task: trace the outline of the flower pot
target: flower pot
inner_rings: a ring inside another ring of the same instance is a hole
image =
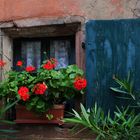
[[[48,123],[59,124],[59,125],[63,124],[62,120],[64,116],[64,105],[55,105],[48,111],[42,115],[34,113],[35,112],[29,111],[27,110],[25,106],[19,105],[17,105],[16,108],[16,118],[15,122],[18,123],[33,123],[44,124]],[[47,117],[51,115],[51,118]]]

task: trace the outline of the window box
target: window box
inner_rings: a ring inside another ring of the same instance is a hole
[[[64,116],[64,105],[60,104],[62,105],[54,105],[53,108],[49,109],[49,111],[48,111],[42,115],[37,114],[31,111],[28,111],[25,106],[19,105],[16,106],[16,118],[15,122],[19,124],[20,122],[20,124],[25,123],[36,123],[43,124],[47,123],[58,124],[60,125],[63,124],[62,120]],[[49,116],[50,114],[52,118],[49,119],[47,116]]]

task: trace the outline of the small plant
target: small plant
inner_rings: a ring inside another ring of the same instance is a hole
[[[129,108],[124,109],[120,110],[118,107],[116,112],[114,112],[114,118],[111,118],[109,112],[107,116],[106,117],[102,109],[95,104],[95,106],[91,109],[86,110],[84,106],[81,103],[81,113],[79,113],[74,110],[73,111],[73,118],[66,118],[65,117],[64,122],[67,122],[77,124],[84,126],[84,128],[86,128],[90,129],[93,133],[97,135],[96,140],[136,140],[140,139],[140,134],[139,136],[140,129],[138,125],[140,120],[140,114],[136,115],[135,114],[134,112],[129,112]]]
[[[134,88],[134,84],[132,79],[131,81],[130,74],[129,72],[128,75],[126,79],[122,79],[114,76],[113,78],[117,84],[119,86],[117,87],[111,87],[110,89],[116,93],[118,93],[116,97],[127,102],[126,106],[127,105],[129,105],[129,107],[138,109],[140,106],[140,92],[135,90]]]
[[[22,67],[24,63],[22,61],[18,61],[17,63],[17,67],[20,68],[20,71],[14,71],[12,70],[7,73],[7,78],[0,83],[0,92],[1,90],[0,96],[7,99],[15,99],[13,100],[20,99],[19,103],[25,106],[29,110],[35,111],[35,112],[39,113],[43,113],[49,110],[55,104],[63,104],[63,102],[72,98],[80,94],[83,94],[87,83],[85,77],[84,79],[84,74],[83,70],[82,70],[75,65],[70,65],[65,68],[59,69],[55,69],[57,65],[57,60],[53,58],[50,59],[45,61],[44,61],[40,68],[38,69],[37,69],[33,66]]]
[[[18,100],[11,103],[12,102],[10,102],[0,107],[0,123],[1,127],[7,125],[11,125],[16,124],[14,122],[7,120],[3,119],[6,112],[7,111],[12,107],[18,102]],[[12,134],[18,132],[16,130],[4,129],[0,128],[0,138],[10,138],[8,139],[12,138],[16,138],[13,136],[12,135]]]

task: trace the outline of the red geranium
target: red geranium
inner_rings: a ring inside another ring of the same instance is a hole
[[[0,60],[0,67],[2,67],[7,63],[2,60]]]
[[[16,65],[20,67],[23,65],[23,62],[19,60],[20,61],[17,61]]]
[[[30,72],[35,71],[35,67],[31,66],[27,66],[25,70],[28,72]]]
[[[54,69],[56,67],[58,63],[57,59],[53,58],[50,59],[50,60],[53,66]]]
[[[80,90],[84,89],[86,87],[87,83],[86,79],[79,77],[80,78],[76,78],[74,82],[74,85],[75,89]]]
[[[27,93],[29,93],[29,89],[25,86],[23,86],[19,88],[18,93],[19,94],[21,99],[24,101],[28,100],[30,95]]]
[[[34,90],[35,94],[44,94],[47,88],[47,85],[43,84],[45,83],[41,84],[43,83],[39,83],[34,86]]]
[[[54,67],[54,66],[51,61],[48,60],[46,64],[43,65],[43,68],[49,70],[53,69]]]

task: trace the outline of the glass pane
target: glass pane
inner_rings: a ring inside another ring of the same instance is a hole
[[[28,65],[35,66],[37,68],[41,67],[40,66],[41,60],[41,42],[37,41],[23,41],[22,43],[22,47],[21,52],[22,58],[25,64],[25,66],[30,66]]]
[[[56,69],[63,68],[67,67],[69,63],[69,56],[68,51],[70,47],[70,41],[66,40],[52,40],[50,44],[50,57],[55,57],[58,61],[58,67],[57,65]]]

